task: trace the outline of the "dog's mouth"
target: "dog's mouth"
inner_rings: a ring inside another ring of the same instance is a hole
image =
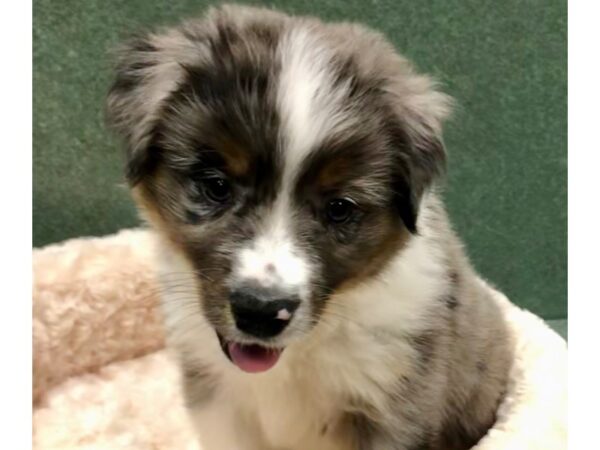
[[[281,356],[283,349],[265,347],[258,344],[247,344],[230,341],[225,340],[218,332],[217,334],[222,350],[229,360],[241,370],[248,373],[256,373],[265,372],[275,366]]]

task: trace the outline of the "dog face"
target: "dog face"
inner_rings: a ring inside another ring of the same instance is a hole
[[[433,89],[430,80],[417,74],[379,35],[353,25],[327,25],[312,19],[295,19],[272,11],[235,7],[224,7],[210,11],[205,19],[133,41],[124,47],[108,102],[108,118],[127,143],[127,175],[142,209],[178,253],[184,254],[199,282],[198,310],[214,328],[227,355],[245,371],[265,370],[276,361],[278,350],[309,332],[325,312],[331,296],[377,274],[416,231],[419,198],[442,168],[445,156],[440,140],[440,123],[447,111],[448,99]]]

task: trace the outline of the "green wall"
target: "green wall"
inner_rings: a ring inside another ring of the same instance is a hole
[[[512,299],[549,319],[561,319],[567,316],[566,286],[567,176],[567,1],[538,0],[371,0],[316,0],[304,1],[284,0],[264,3],[293,12],[318,15],[324,18],[361,21],[384,32],[422,70],[436,75],[459,105],[446,131],[446,141],[450,157],[446,195],[453,220],[477,268]],[[109,50],[125,36],[149,25],[171,23],[199,11],[212,2],[152,0],[34,0],[34,62],[33,245],[38,246],[79,235],[102,235],[139,223],[123,183],[119,146],[103,125],[103,98],[111,80]]]

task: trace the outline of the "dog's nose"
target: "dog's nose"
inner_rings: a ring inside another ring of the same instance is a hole
[[[237,328],[242,331],[250,335],[261,338],[269,338],[280,334],[289,323],[293,314],[297,309],[300,303],[300,299],[296,296],[289,296],[282,297],[267,291],[260,291],[243,289],[230,292],[230,302],[233,315]]]

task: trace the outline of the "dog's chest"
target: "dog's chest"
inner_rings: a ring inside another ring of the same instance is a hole
[[[336,435],[332,431],[341,417],[343,408],[340,400],[315,377],[310,380],[282,370],[263,377],[257,377],[240,384],[237,390],[241,396],[237,396],[237,401],[241,403],[241,408],[254,418],[264,440],[273,448],[291,450],[313,448],[326,450],[342,448],[338,445]]]
[[[396,367],[390,367],[389,358],[385,358],[390,349],[373,336],[356,333],[351,336],[343,335],[311,353],[309,358],[302,358],[291,361],[281,361],[282,367],[257,377],[244,377],[238,385],[240,406],[256,419],[266,441],[273,448],[291,450],[319,449],[324,450],[351,449],[351,430],[347,429],[348,414],[353,409],[352,400],[369,402],[376,407],[386,401],[388,393],[385,386],[391,386],[399,374]]]

